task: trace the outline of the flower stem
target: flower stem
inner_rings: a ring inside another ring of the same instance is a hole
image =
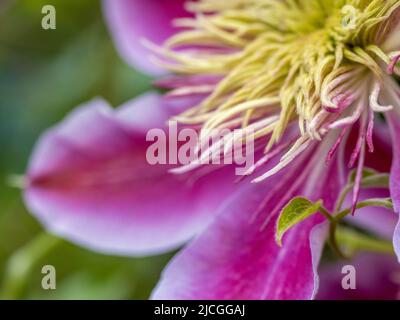
[[[28,281],[33,268],[37,265],[37,263],[59,244],[63,240],[45,232],[40,234],[23,247],[18,250],[11,256],[7,262],[3,284],[0,291],[0,299],[18,299],[21,295]]]
[[[362,187],[367,188],[374,187],[385,188],[389,189],[389,175],[387,174],[374,174],[374,175],[366,177],[362,180],[361,185]],[[335,212],[336,212],[340,211],[348,193],[354,188],[354,182],[350,182],[352,183],[347,184],[344,188],[340,194],[335,208]]]
[[[356,231],[341,227],[337,231],[337,237],[340,242],[347,244],[352,251],[359,250],[363,250],[387,254],[393,254],[394,252],[393,244],[389,241],[381,240],[369,237],[368,235],[362,234]]]
[[[339,222],[348,215],[352,212],[352,208],[347,208],[334,216],[332,221],[330,219],[330,230],[329,241],[332,248],[338,256],[344,259],[350,259],[350,257],[343,252],[338,243],[337,232],[337,227]],[[370,206],[380,207],[384,207],[393,210],[393,205],[389,198],[385,198],[381,199],[371,199],[363,201],[358,203],[356,207],[358,209]],[[373,240],[369,238],[368,244],[371,244],[371,249],[376,249],[375,242],[381,240]],[[368,249],[368,247],[364,245],[363,249]],[[389,250],[385,247],[386,252]],[[391,248],[391,252],[393,252],[393,248]],[[382,244],[382,241],[379,243]]]
[[[342,250],[339,244],[338,245],[337,232],[337,222],[334,222],[330,224],[329,241],[329,243],[333,251],[341,258],[347,260],[351,259],[351,257],[347,256]]]
[[[378,198],[376,199],[369,199],[358,203],[356,207],[358,209],[359,209],[370,206],[379,207],[384,207],[388,209],[393,210],[393,205],[390,198]],[[335,216],[335,220],[338,222],[344,218],[352,212],[352,208],[347,208],[339,213]]]

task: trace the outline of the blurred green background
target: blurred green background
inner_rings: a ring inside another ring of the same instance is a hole
[[[31,152],[36,140],[43,131],[59,121],[76,106],[96,96],[102,96],[115,107],[151,88],[151,80],[132,69],[121,60],[115,50],[103,20],[100,0],[0,0],[0,198],[0,297],[10,299],[146,299],[157,281],[160,273],[170,256],[146,258],[122,258],[100,255],[64,242],[51,245],[52,239],[47,239],[41,226],[27,211],[21,198],[21,190],[13,187],[10,181],[13,175],[24,173]],[[42,265],[55,265],[57,272],[57,289],[48,291],[41,289]],[[57,30],[42,30],[42,7],[48,4],[55,5],[57,12]],[[47,252],[42,252],[49,245]]]

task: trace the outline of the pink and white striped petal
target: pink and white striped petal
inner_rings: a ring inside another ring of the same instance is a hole
[[[104,100],[94,100],[80,107],[59,124],[43,135],[36,146],[27,174],[29,182],[25,195],[27,205],[49,231],[83,246],[105,253],[123,255],[144,255],[160,253],[177,247],[191,238],[205,227],[213,216],[223,197],[227,196],[234,186],[233,169],[225,168],[196,179],[194,175],[175,176],[167,172],[172,166],[164,165],[151,166],[146,159],[146,151],[150,142],[146,142],[146,134],[147,130],[164,126],[173,109],[155,94],[147,94],[114,111]]]

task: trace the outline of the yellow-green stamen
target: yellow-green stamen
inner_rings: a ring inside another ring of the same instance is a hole
[[[356,108],[355,113],[346,115],[329,124],[333,128],[358,118],[357,107],[361,98],[360,83],[366,83],[371,94],[370,103],[373,110],[379,112],[389,110],[390,106],[381,106],[378,102],[379,91],[386,76],[386,70],[399,54],[398,47],[388,50],[383,45],[393,27],[393,17],[397,17],[400,6],[400,0],[202,0],[188,4],[187,8],[195,14],[194,18],[177,19],[176,24],[187,29],[170,38],[162,48],[149,44],[157,55],[154,61],[175,73],[185,75],[216,75],[222,78],[216,86],[188,86],[176,90],[175,94],[203,92],[209,94],[202,102],[177,118],[182,123],[202,125],[202,133],[205,137],[210,130],[221,127],[229,122],[245,127],[268,118],[275,119],[267,127],[261,128],[255,133],[256,137],[269,136],[268,148],[279,140],[290,123],[297,119],[302,137],[296,154],[309,139],[320,139],[327,130],[326,125],[332,114],[348,107]]]

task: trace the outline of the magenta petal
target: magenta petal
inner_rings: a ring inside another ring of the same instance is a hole
[[[296,187],[296,182],[301,168],[305,168],[303,162],[290,169],[271,178],[263,183],[242,187],[221,209],[216,219],[209,228],[173,259],[162,275],[162,279],[153,293],[152,298],[159,299],[309,299],[314,297],[318,286],[318,277],[315,273],[323,247],[327,229],[322,216],[318,214],[304,221],[286,234],[281,249],[275,242],[275,229],[277,214],[284,205],[295,195],[310,192],[303,189],[304,181]],[[318,178],[313,174],[307,176],[307,181],[312,181],[313,198],[323,196],[326,206],[331,207],[339,189],[336,178],[329,186],[324,186],[327,177],[336,173],[336,165],[332,165],[331,170],[326,169],[325,174],[319,174]]]
[[[391,131],[392,142],[393,152],[393,158],[391,172],[391,194],[394,204],[396,212],[400,212],[400,139],[399,135],[400,129],[400,117],[394,114],[392,114],[388,119]]]
[[[400,117],[397,113],[393,113],[387,117],[391,131],[393,151],[393,158],[390,179],[390,190],[392,199],[394,206],[395,211],[400,215],[400,135],[399,137],[400,129]],[[395,250],[400,263],[400,220],[394,233],[393,243]]]
[[[149,52],[141,42],[144,38],[156,44],[161,44],[177,30],[173,28],[172,22],[173,18],[184,17],[189,14],[184,10],[184,0],[103,0],[103,11],[109,26],[110,31],[114,39],[117,48],[124,59],[130,64],[141,71],[154,75],[159,75],[165,72],[153,64],[149,60]]]
[[[61,123],[49,131],[39,140],[29,166],[28,175],[29,185],[25,193],[26,202],[29,208],[50,231],[79,244],[102,252],[114,254],[138,255],[158,253],[177,247],[203,229],[213,215],[222,197],[227,196],[233,186],[234,176],[227,176],[228,169],[216,171],[198,179],[188,176],[172,175],[168,171],[171,167],[159,165],[153,166],[148,164],[145,157],[148,144],[145,140],[145,130],[166,122],[168,106],[157,95],[151,94],[140,98],[115,111],[102,100],[94,100],[76,110]]]

